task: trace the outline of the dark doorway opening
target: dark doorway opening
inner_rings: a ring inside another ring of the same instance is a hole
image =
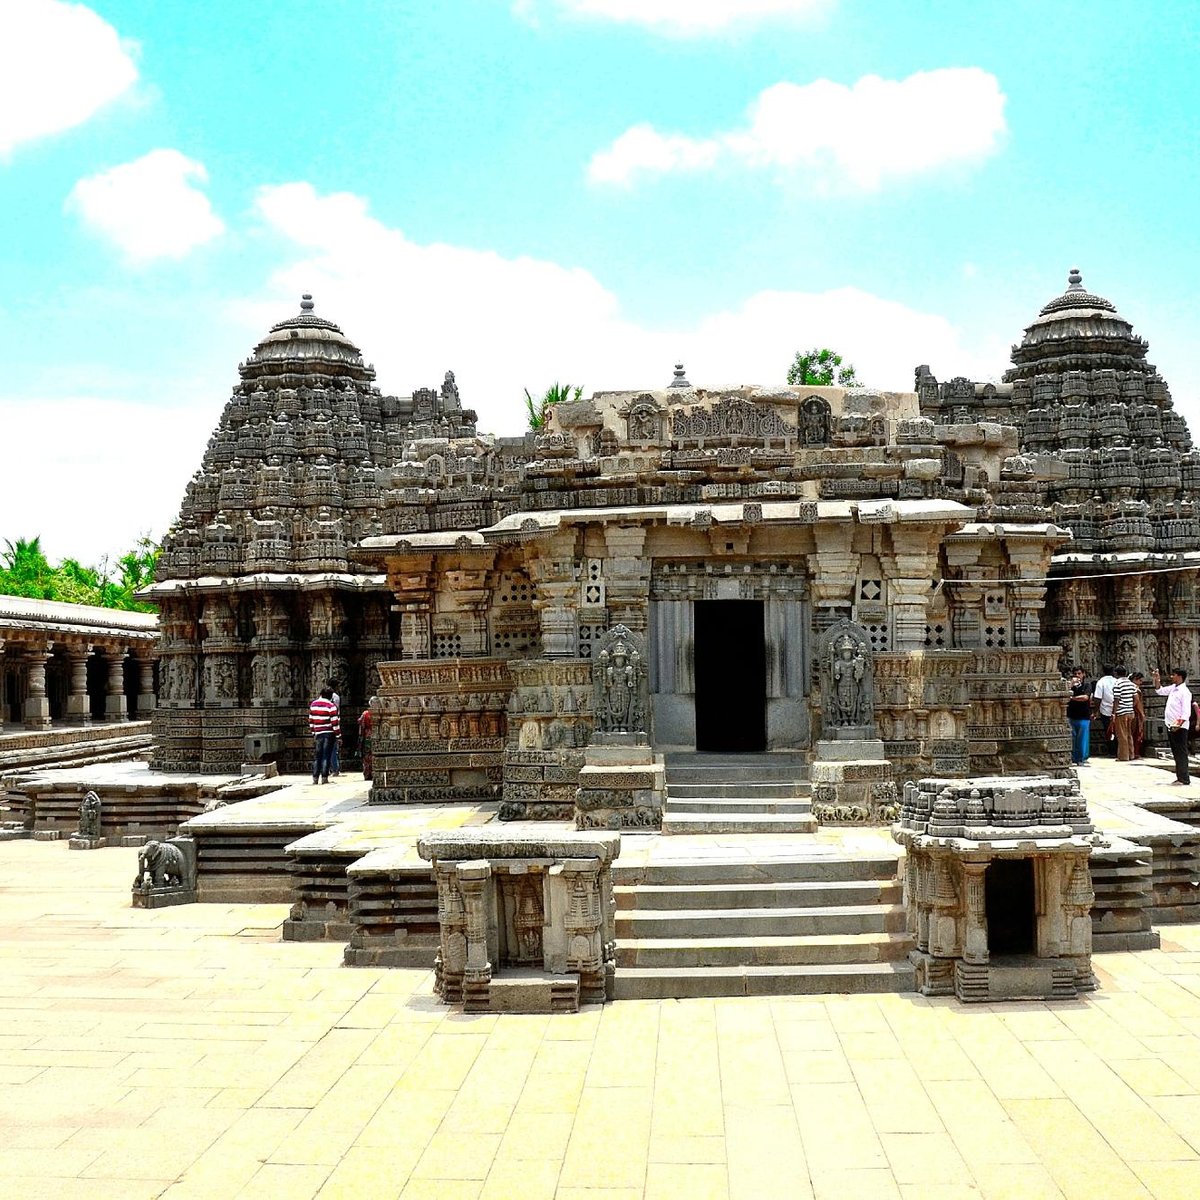
[[[696,746],[700,751],[760,752],[766,749],[766,668],[764,622],[764,604],[760,601],[696,601],[694,619]]]
[[[995,956],[1035,954],[1035,896],[1034,863],[1032,858],[1017,859],[996,859],[988,864],[985,875],[985,905],[990,955]]]

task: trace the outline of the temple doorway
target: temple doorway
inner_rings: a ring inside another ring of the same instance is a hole
[[[1036,953],[1035,938],[1036,925],[1034,863],[1032,858],[994,859],[987,865],[985,876],[985,909],[988,934],[988,948],[991,956],[1028,955]]]
[[[696,750],[726,752],[760,752],[766,750],[766,688],[767,684],[764,603],[752,600],[704,600],[695,602],[694,627]]]

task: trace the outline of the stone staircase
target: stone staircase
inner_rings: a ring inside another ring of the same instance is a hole
[[[761,857],[754,860],[668,862],[614,867],[617,947],[616,999],[781,994],[852,993],[913,990],[914,972],[906,957],[915,942],[907,933],[894,855],[850,856],[814,853],[781,858]]]
[[[812,833],[818,828],[811,812],[810,787],[804,755],[791,753],[747,754],[669,753],[666,757],[666,800],[663,823],[663,834],[743,834],[756,833],[779,834]]]

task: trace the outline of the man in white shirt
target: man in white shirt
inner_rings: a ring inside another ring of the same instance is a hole
[[[1097,703],[1097,710],[1102,723],[1101,754],[1111,754],[1115,751],[1110,748],[1110,729],[1112,722],[1114,698],[1113,691],[1115,681],[1112,665],[1105,665],[1094,689],[1093,696]]]
[[[1156,693],[1166,697],[1164,717],[1169,742],[1174,758],[1176,773],[1175,786],[1189,786],[1188,736],[1192,712],[1192,695],[1186,684],[1186,671],[1181,668],[1174,668],[1171,673],[1172,683],[1168,686],[1161,686],[1160,673],[1156,668],[1153,673],[1153,683]]]

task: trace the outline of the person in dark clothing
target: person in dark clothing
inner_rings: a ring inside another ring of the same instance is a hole
[[[1090,734],[1092,693],[1081,668],[1076,668],[1071,678],[1071,690],[1067,705],[1067,715],[1072,735],[1072,764],[1078,766],[1087,765],[1090,748]]]

